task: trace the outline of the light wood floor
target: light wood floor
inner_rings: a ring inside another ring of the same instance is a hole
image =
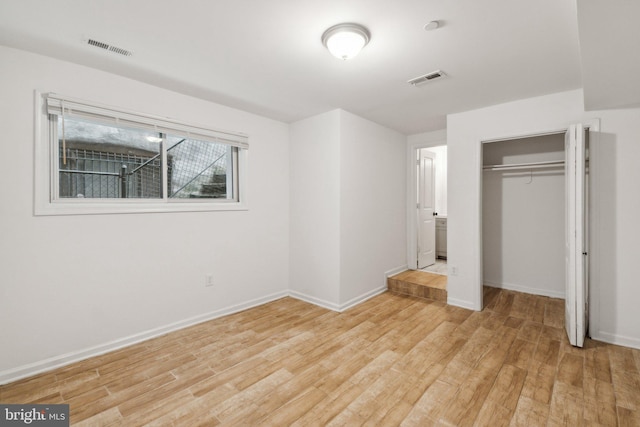
[[[335,313],[288,297],[238,314],[214,320],[115,352],[78,363],[36,377],[0,387],[1,403],[70,403],[72,424],[97,426],[116,425],[185,425],[249,425],[424,426],[433,425],[480,426],[640,425],[640,351],[588,341],[585,350],[568,346],[562,327],[563,301],[492,289],[486,289],[487,308],[482,312],[473,312],[439,303],[384,293],[342,314]]]
[[[447,302],[447,284],[448,280],[447,276],[418,270],[406,270],[387,279],[387,287],[390,292],[406,296],[410,296],[429,299],[443,302]]]

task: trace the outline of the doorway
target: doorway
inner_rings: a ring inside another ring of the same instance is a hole
[[[504,140],[482,142],[482,164],[481,213],[482,284],[491,287],[565,299],[565,327],[571,344],[581,347],[586,334],[588,307],[588,237],[586,233],[588,221],[588,153],[589,133],[579,123],[562,132]]]
[[[424,148],[419,148],[415,150],[416,167],[415,196],[414,200],[416,208],[416,247],[413,249],[417,255],[416,262],[412,267],[418,270],[447,276],[447,145],[436,145]]]

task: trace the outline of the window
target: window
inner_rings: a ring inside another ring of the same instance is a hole
[[[137,113],[122,111],[52,94],[36,95],[42,103],[41,132],[36,154],[37,165],[36,174],[44,175],[41,169],[48,169],[47,176],[36,176],[36,214],[100,213],[245,209],[242,179],[246,167],[247,137],[243,134],[220,131]],[[43,163],[48,159],[49,168]]]

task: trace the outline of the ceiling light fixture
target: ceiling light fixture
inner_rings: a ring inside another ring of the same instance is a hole
[[[340,59],[345,60],[355,57],[360,51],[370,41],[370,33],[366,28],[358,24],[350,23],[343,23],[331,27],[324,32],[322,36],[322,43],[328,49],[331,54]]]

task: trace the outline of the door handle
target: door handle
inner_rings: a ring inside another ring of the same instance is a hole
[[[432,212],[434,213],[431,215],[436,216],[438,215],[437,212]]]

